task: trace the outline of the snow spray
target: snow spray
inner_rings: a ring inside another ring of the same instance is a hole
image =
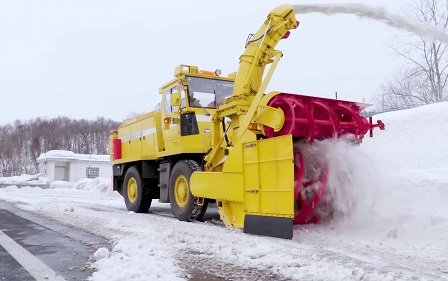
[[[324,200],[331,203],[331,207],[335,219],[355,216],[362,217],[371,213],[375,206],[378,196],[378,187],[381,186],[381,178],[372,163],[372,159],[360,150],[358,146],[344,139],[328,139],[330,140],[314,141],[312,145],[298,141],[294,146],[300,150],[304,158],[305,166],[313,165],[317,162],[321,163],[316,166],[322,166],[323,162],[328,168],[328,180]],[[312,176],[312,169],[310,175]]]
[[[435,27],[431,25],[418,22],[390,13],[381,7],[374,7],[362,4],[304,4],[299,5],[293,5],[296,14],[322,13],[327,15],[342,14],[352,14],[361,18],[365,18],[379,21],[385,23],[390,26],[410,32],[426,40],[433,42],[439,41],[448,44],[448,35],[445,30]]]

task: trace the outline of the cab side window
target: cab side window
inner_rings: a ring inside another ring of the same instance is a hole
[[[169,89],[165,91],[165,95],[164,108],[164,113],[166,114],[171,112],[171,93],[170,89]]]
[[[178,93],[177,85],[173,87],[166,90],[165,91],[164,111],[165,114],[167,114],[171,112],[176,111],[178,110],[178,106],[172,106],[171,103],[171,94],[176,93]]]

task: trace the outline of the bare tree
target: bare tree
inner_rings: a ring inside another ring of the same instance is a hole
[[[387,80],[382,86],[380,94],[374,97],[375,101],[382,105],[385,110],[408,108],[424,104],[428,104],[447,100],[448,62],[447,45],[439,42],[431,42],[422,38],[414,39],[403,41],[391,47],[394,53],[408,61],[404,69],[397,72],[392,79]],[[414,3],[409,5],[409,14],[419,22],[431,25],[444,30],[448,25],[448,0],[417,0]]]
[[[57,117],[59,118],[47,119],[39,118],[25,122],[18,120],[11,124],[0,126],[0,176],[6,176],[19,175],[25,173],[36,173],[38,169],[37,159],[41,154],[50,150],[69,150],[76,153],[91,154],[109,154],[109,134],[110,130],[118,127],[119,123],[115,121],[106,119],[99,117],[94,121],[83,120],[72,120],[66,117]]]

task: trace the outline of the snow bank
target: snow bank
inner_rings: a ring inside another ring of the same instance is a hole
[[[385,168],[386,171],[397,171],[405,169],[428,169],[448,167],[448,103],[447,101],[411,109],[385,113],[374,116],[376,120],[381,119],[386,125],[386,131],[375,130],[373,138],[366,137],[361,147],[363,151],[373,156],[376,161],[376,166]]]
[[[48,183],[46,178],[44,174],[38,174],[34,175],[22,174],[24,175],[9,177],[0,177],[0,183],[3,184],[9,184],[13,185],[20,184],[46,184]]]
[[[101,178],[89,179],[85,178],[87,179],[82,179],[75,183],[74,182],[58,181],[53,182],[50,186],[50,188],[54,189],[59,188],[67,188],[85,190],[94,190],[102,192],[110,192],[112,191],[111,180],[109,179]]]
[[[398,239],[406,239],[429,245],[448,245],[448,239],[441,233],[448,233],[448,208],[445,201],[448,196],[448,127],[445,122],[448,118],[448,101],[407,110],[386,113],[374,116],[386,123],[386,131],[375,130],[373,138],[366,137],[358,149],[363,154],[359,160],[364,157],[365,161],[352,161],[354,154],[346,151],[344,161],[356,165],[351,165],[351,172],[361,172],[356,185],[356,204],[361,207],[343,221],[341,229],[345,228],[352,232],[370,232],[370,234],[386,237],[388,233],[396,231]],[[338,162],[338,157],[332,158],[336,165],[343,169],[345,165]]]

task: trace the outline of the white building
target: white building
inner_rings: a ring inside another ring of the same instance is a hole
[[[77,154],[70,151],[58,150],[52,150],[40,155],[37,161],[39,168],[39,172],[45,174],[49,183],[56,181],[78,182],[80,179],[91,178],[95,178],[99,177],[104,178],[110,178],[112,175],[112,165],[109,155],[99,155]]]

